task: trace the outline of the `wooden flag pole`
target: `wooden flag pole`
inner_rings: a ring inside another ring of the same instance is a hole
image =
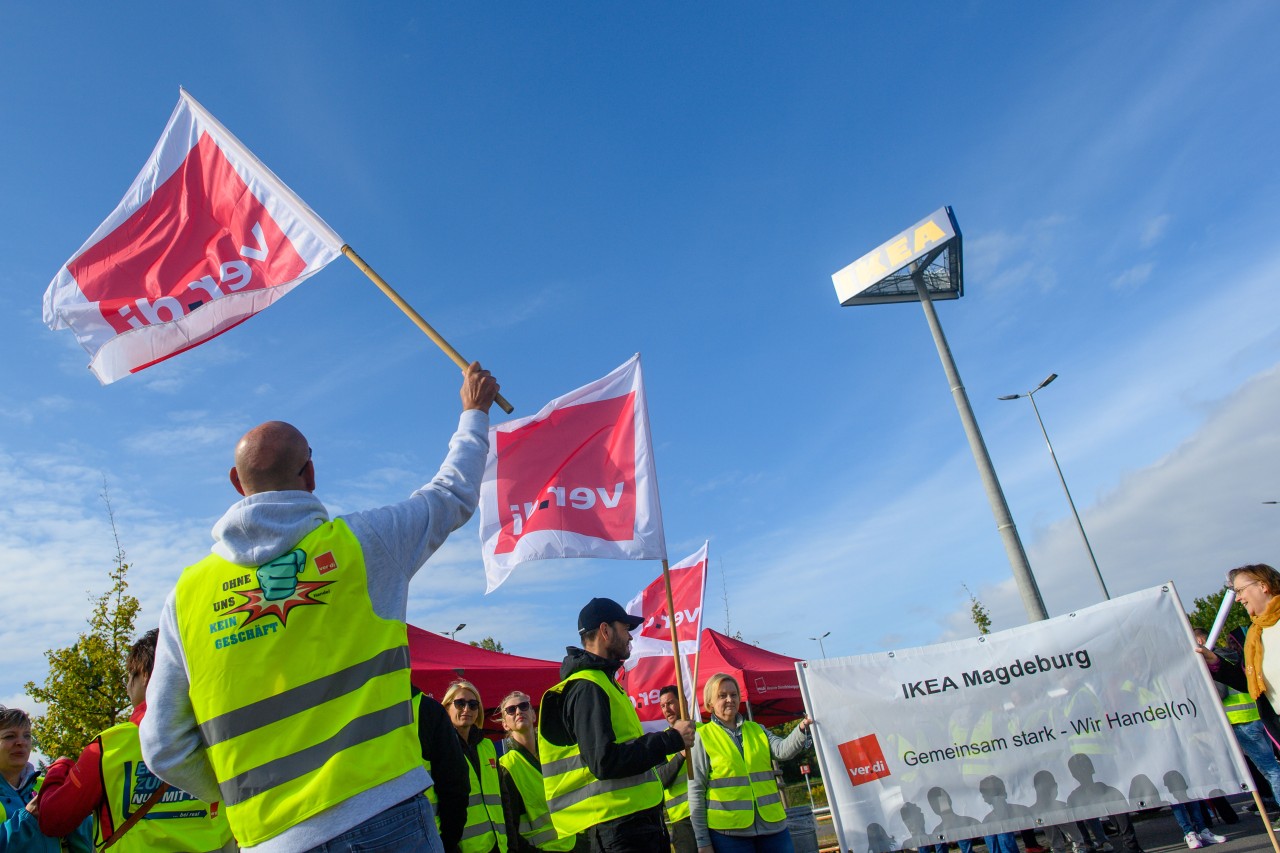
[[[668,608],[668,625],[671,641],[679,708],[679,719],[687,720],[687,705],[676,625],[674,599],[668,561],[665,557],[662,561],[662,568]],[[684,753],[687,778],[693,779],[693,772],[691,762],[691,749],[685,748]]]
[[[1280,842],[1278,842],[1277,836],[1270,819],[1267,815],[1261,799],[1255,786],[1251,792],[1259,814],[1262,819],[1273,849],[1276,853],[1280,853]]]
[[[469,365],[468,361],[453,347],[374,270],[348,245],[344,244],[340,251],[354,264],[442,350],[452,361],[465,371]],[[513,413],[513,406],[499,394],[494,401],[507,414]]]

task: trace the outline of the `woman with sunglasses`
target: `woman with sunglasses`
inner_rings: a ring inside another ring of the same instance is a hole
[[[493,742],[485,738],[476,724],[483,710],[480,694],[473,684],[464,680],[456,680],[448,687],[443,702],[460,740],[468,762],[470,788],[466,823],[459,847],[460,853],[507,853],[508,843],[498,778],[496,750]]]
[[[584,836],[559,837],[552,823],[545,796],[537,733],[537,714],[527,693],[513,690],[500,704],[501,723],[507,733],[506,750],[500,759],[499,775],[506,820],[507,835],[513,849],[519,853],[535,853],[540,850],[562,853],[575,850],[580,843],[582,852],[588,849]]]

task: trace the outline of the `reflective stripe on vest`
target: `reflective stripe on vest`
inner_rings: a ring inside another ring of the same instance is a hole
[[[1247,693],[1243,693],[1228,689],[1227,695],[1221,699],[1228,719],[1231,724],[1235,725],[1259,720],[1260,716],[1256,704]]]
[[[486,853],[495,846],[504,853],[508,846],[496,765],[496,751],[493,741],[483,738],[477,745],[476,750],[479,758],[480,772],[478,777],[470,759],[466,761],[469,778],[469,792],[466,822],[460,841],[460,853]]]
[[[170,788],[150,810],[114,843],[113,848],[123,853],[155,851],[220,851],[233,836],[225,814],[218,804],[209,805],[176,788]],[[135,811],[146,803],[162,782],[149,772],[142,760],[137,725],[126,721],[103,732],[99,737],[104,801],[109,808],[113,827],[118,831]],[[95,845],[103,843],[103,828],[95,811]]]
[[[787,819],[771,765],[770,750],[767,734],[758,723],[742,722],[740,729],[743,744],[741,752],[724,727],[714,722],[699,729],[698,733],[710,762],[710,776],[707,793],[707,826],[718,831],[751,828],[756,810],[765,822],[779,822]]]
[[[603,691],[608,699],[614,743],[621,743],[642,737],[643,730],[633,704],[623,690],[602,671],[590,669],[576,672],[548,690],[540,704],[544,713],[539,723],[540,749],[546,798],[557,833],[562,836],[576,835],[599,823],[658,806],[663,802],[663,789],[652,769],[625,778],[600,780],[593,775],[583,760],[577,743],[561,746],[547,740],[540,731],[548,713],[560,713],[560,695],[568,684],[577,680],[590,681]],[[548,709],[549,700],[553,710]]]
[[[529,759],[517,749],[513,747],[503,754],[499,760],[510,776],[520,794],[525,810],[519,817],[519,833],[530,844],[541,849],[561,853],[573,850],[576,839],[573,835],[561,839],[554,826],[546,803],[542,772],[533,766]]]
[[[671,786],[664,790],[664,803],[668,821],[674,823],[690,816],[690,810],[688,802],[688,776],[686,767],[682,766]]]
[[[260,567],[242,567],[212,554],[182,573],[175,592],[175,610],[189,674],[191,701],[234,835],[242,846],[254,846],[345,800],[416,770],[421,750],[413,724],[406,627],[400,620],[380,618],[372,609],[361,545],[342,519],[321,524],[292,551]]]

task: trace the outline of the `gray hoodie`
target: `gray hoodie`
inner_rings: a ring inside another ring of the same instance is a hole
[[[360,543],[368,576],[368,589],[374,610],[381,618],[405,620],[409,581],[432,553],[442,545],[448,535],[468,520],[476,508],[488,449],[488,415],[481,410],[464,411],[445,460],[434,478],[403,502],[342,516]],[[140,726],[141,748],[147,765],[159,778],[208,802],[221,799],[214,773],[208,761],[188,693],[189,677],[171,592],[162,611],[155,664],[147,692],[147,713]],[[326,509],[313,493],[302,490],[257,493],[234,504],[213,527],[213,553],[238,565],[258,566],[286,553],[314,529],[330,519]],[[256,853],[290,853],[318,846],[432,785],[426,770],[418,766],[406,774],[358,794],[251,848]]]

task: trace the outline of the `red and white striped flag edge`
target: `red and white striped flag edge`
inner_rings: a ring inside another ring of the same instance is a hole
[[[521,563],[548,558],[664,559],[666,550],[639,353],[606,376],[552,401],[534,415],[491,427],[489,452],[480,497],[480,535],[488,592],[494,591]]]
[[[343,240],[184,89],[180,99],[154,151],[118,206],[53,278],[44,296],[43,319],[52,330],[71,328],[90,358],[90,368],[104,385],[205,342],[264,309],[340,255]]]
[[[645,620],[632,634],[632,649],[620,681],[633,701],[646,731],[664,728],[667,723],[658,706],[658,690],[676,681],[664,578],[660,575],[626,605],[626,611]],[[699,703],[694,682],[694,668],[700,641],[706,578],[708,542],[696,552],[669,568],[675,612],[676,635],[679,646],[689,719],[699,719]]]

